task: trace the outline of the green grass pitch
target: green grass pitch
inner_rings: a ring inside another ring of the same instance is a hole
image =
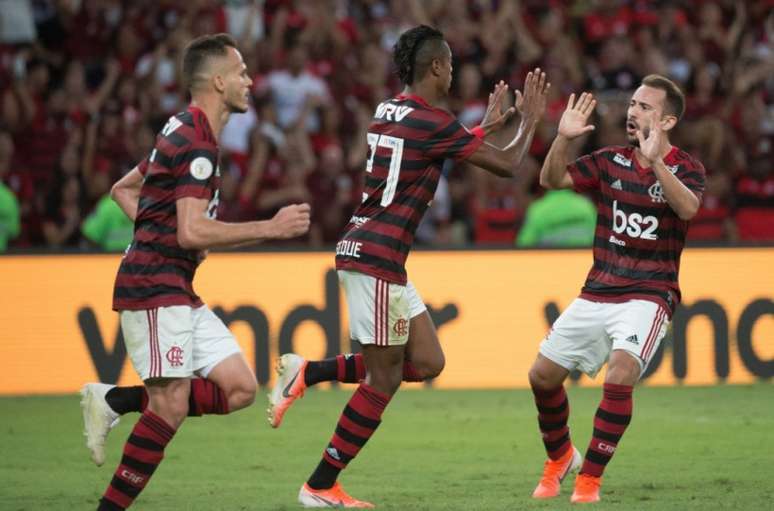
[[[419,389],[401,391],[391,403],[375,436],[340,478],[346,490],[358,498],[372,501],[382,510],[551,510],[578,509],[568,503],[573,481],[565,481],[560,498],[535,502],[529,496],[541,473],[544,454],[539,437],[531,394],[526,390],[448,391]],[[634,419],[607,470],[602,489],[602,503],[586,507],[598,510],[774,510],[774,386],[765,383],[751,386],[640,388],[635,391]],[[289,411],[282,428],[273,431],[265,422],[263,394],[254,407],[231,415],[188,419],[166,451],[166,458],[132,509],[143,510],[295,510],[297,490],[316,465],[352,389],[332,391],[311,391]],[[0,426],[0,510],[92,510],[111,477],[137,414],[126,416],[109,437],[107,462],[100,469],[92,465],[82,440],[80,411],[77,396],[0,398]],[[589,439],[601,389],[572,388],[570,394],[572,439],[583,453]]]

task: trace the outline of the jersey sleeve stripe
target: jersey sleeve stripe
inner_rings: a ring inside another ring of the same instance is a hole
[[[217,161],[217,155],[210,150],[202,148],[193,148],[179,153],[175,156],[171,169],[190,162],[199,157],[203,157],[207,159],[212,163],[214,168]]]
[[[171,133],[165,137],[166,141],[176,148],[180,148],[184,147],[190,143],[190,140],[182,134],[176,131]]]
[[[585,163],[579,159],[580,160],[576,160],[575,165],[580,172],[586,177],[589,178],[593,178],[593,174],[592,173]]]
[[[458,132],[461,126],[458,121],[453,120],[430,137],[435,140],[442,140],[449,139]]]
[[[431,132],[437,129],[437,124],[434,122],[411,117],[407,117],[401,121],[401,125],[414,130]]]

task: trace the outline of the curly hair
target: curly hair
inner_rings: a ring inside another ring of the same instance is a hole
[[[436,29],[425,25],[421,25],[403,32],[393,48],[393,60],[397,67],[397,74],[403,83],[410,86],[418,78],[423,77],[433,60],[443,57],[444,39],[443,33]]]

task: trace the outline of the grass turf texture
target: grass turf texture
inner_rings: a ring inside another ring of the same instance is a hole
[[[538,502],[529,497],[540,475],[544,456],[531,395],[528,391],[459,391],[415,390],[399,392],[385,413],[383,424],[361,454],[340,477],[345,489],[357,498],[371,501],[383,510],[548,510],[579,509],[569,503],[572,479],[565,480],[560,498]],[[772,462],[774,458],[774,387],[768,383],[750,386],[639,388],[635,391],[634,418],[608,468],[602,488],[602,503],[590,507],[596,510],[770,510],[774,497]],[[166,458],[132,510],[297,510],[296,497],[299,488],[317,464],[351,389],[325,392],[311,391],[289,411],[280,430],[273,430],[265,423],[263,395],[253,407],[230,416],[209,416],[187,420],[166,451]],[[94,509],[120,458],[122,447],[138,415],[128,414],[108,438],[106,465],[98,469],[91,463],[83,442],[78,396],[0,398],[1,510],[21,511]],[[569,389],[572,438],[582,453],[586,450],[601,389]]]

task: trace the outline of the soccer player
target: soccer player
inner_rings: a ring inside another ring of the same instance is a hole
[[[673,82],[659,75],[648,75],[634,93],[627,110],[626,133],[630,146],[605,147],[569,163],[568,143],[595,128],[587,122],[597,103],[591,94],[571,95],[558,127],[558,133],[541,168],[540,183],[547,189],[570,188],[592,195],[596,203],[597,219],[593,251],[593,265],[579,297],[560,315],[541,344],[529,377],[538,411],[538,421],[547,454],[543,475],[533,494],[534,499],[558,496],[561,481],[569,472],[580,467],[571,502],[597,502],[603,472],[632,417],[632,391],[657,350],[679,299],[678,269],[689,220],[697,213],[705,184],[705,172],[701,163],[669,142],[668,135],[684,113],[684,95]],[[578,369],[593,378],[609,358],[602,399],[595,416],[593,434],[584,461],[571,441],[568,426],[569,406],[563,384],[570,371]]]
[[[366,372],[362,354],[358,353],[341,354],[331,358],[317,361],[307,360],[295,353],[287,353],[278,358],[276,368],[278,379],[269,395],[268,422],[272,427],[277,428],[281,425],[285,412],[296,399],[303,396],[307,387],[326,381],[337,381],[343,383],[359,383],[365,378]],[[404,354],[403,382],[420,382],[439,376],[445,365],[445,357],[434,326],[425,305],[414,290],[416,300],[412,301],[410,315],[410,330]],[[481,135],[491,133],[502,127],[515,111],[517,107],[511,107],[503,111],[501,107],[509,87],[501,80],[489,96],[488,106],[480,125],[471,131]],[[521,93],[516,91],[517,99]],[[414,289],[412,283],[406,283]]]
[[[407,279],[404,265],[418,224],[434,195],[445,159],[466,160],[500,176],[513,176],[526,153],[538,122],[545,108],[547,86],[544,73],[537,70],[527,75],[523,95],[517,94],[517,105],[521,112],[521,123],[514,139],[503,149],[494,147],[466,129],[450,114],[436,106],[448,93],[451,83],[451,52],[441,32],[427,26],[419,26],[402,33],[394,49],[394,58],[400,78],[407,85],[402,94],[381,103],[376,110],[367,135],[369,154],[365,171],[365,189],[362,202],[356,210],[336,247],[336,268],[345,293],[349,311],[351,338],[361,343],[365,377],[346,406],[319,464],[299,492],[299,501],[306,507],[328,507],[369,508],[374,505],[353,498],[345,493],[337,481],[339,474],[364,446],[380,424],[382,414],[404,378],[413,379],[419,376],[406,368],[406,354],[413,360],[431,358],[421,352],[435,354],[431,369],[440,370],[443,360],[433,324],[416,290]],[[279,394],[298,396],[303,390],[306,370],[302,362],[284,370]],[[352,381],[356,377],[354,363],[350,366]],[[477,132],[485,134],[488,127],[480,127]],[[350,371],[343,362],[344,373]]]
[[[308,231],[310,210],[307,204],[286,206],[268,221],[226,223],[215,220],[219,198],[218,138],[231,113],[247,111],[250,80],[235,41],[227,34],[202,36],[188,44],[183,57],[183,75],[193,99],[186,110],[171,117],[157,137],[152,153],[114,186],[112,195],[135,224],[135,236],[121,263],[115,283],[113,308],[119,312],[126,349],[145,387],[121,388],[91,383],[84,388],[83,408],[87,439],[95,463],[104,462],[104,438],[119,414],[129,411],[143,411],[125,445],[122,459],[97,509],[116,510],[128,508],[148,482],[164,455],[164,450],[187,415],[224,414],[244,408],[253,402],[257,383],[233,335],[192,290],[193,275],[206,249],[246,244],[273,238],[290,238]]]

